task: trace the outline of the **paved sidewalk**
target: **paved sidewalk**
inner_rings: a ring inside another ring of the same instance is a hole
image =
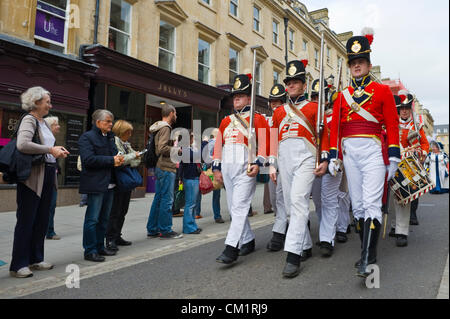
[[[12,298],[52,287],[64,285],[67,276],[66,269],[67,265],[74,264],[79,266],[82,279],[118,269],[165,255],[183,250],[225,237],[230,224],[230,218],[226,203],[226,192],[222,189],[221,196],[221,214],[226,223],[218,224],[214,222],[212,210],[212,193],[203,196],[201,213],[204,218],[195,220],[203,230],[201,234],[197,235],[183,234],[184,238],[178,239],[163,240],[156,238],[147,238],[146,225],[150,207],[155,194],[147,194],[145,198],[132,199],[123,229],[123,237],[133,242],[132,246],[122,247],[116,256],[106,257],[106,262],[98,263],[83,260],[82,235],[83,224],[86,207],[70,206],[57,208],[55,216],[55,232],[61,236],[61,240],[45,240],[45,261],[54,264],[55,268],[49,271],[34,271],[34,277],[24,279],[14,278],[9,276],[14,229],[16,221],[15,212],[0,213],[0,259],[8,264],[0,266],[0,298]],[[253,227],[258,228],[273,223],[274,214],[263,215],[263,186],[259,183],[252,203],[253,209],[259,213],[249,219]],[[173,231],[182,232],[182,217],[173,217]]]

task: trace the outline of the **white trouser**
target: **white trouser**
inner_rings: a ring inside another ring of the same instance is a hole
[[[349,138],[343,141],[344,166],[347,176],[349,191],[351,199],[353,214],[356,219],[364,218],[365,220],[369,218],[376,219],[382,224],[382,212],[381,210],[385,176],[386,172],[386,167],[383,160],[381,146],[372,138]]]
[[[285,235],[288,222],[288,217],[286,212],[283,194],[283,190],[280,179],[278,178],[276,186],[270,179],[269,184],[269,189],[272,206],[275,210],[276,214],[275,215],[275,222],[272,231]]]
[[[312,195],[319,221],[319,240],[330,243],[334,246],[334,240],[336,232],[336,225],[338,217],[339,207],[338,198],[339,188],[343,174],[339,171],[336,177],[334,177],[328,173],[319,178],[317,176],[313,184]]]
[[[236,248],[239,242],[239,248],[243,245],[253,240],[256,237],[251,229],[248,217],[249,210],[256,186],[256,178],[247,177],[247,162],[248,154],[245,146],[233,144],[224,146],[222,154],[222,171],[223,179],[226,191],[228,208],[232,219],[225,242],[225,244]]]
[[[309,199],[313,182],[315,177],[313,173],[315,166],[315,156],[309,150],[302,139],[290,138],[281,142],[279,146],[279,168],[281,184],[283,191],[285,206],[287,214],[291,218],[286,236],[286,238],[284,250],[301,256],[302,251],[313,247],[307,224],[309,217]]]
[[[399,234],[409,236],[409,227],[410,217],[411,203],[406,204],[408,205],[403,206],[397,203],[394,193],[391,190],[389,201],[390,201],[389,210],[391,212],[395,211],[395,220],[391,217],[391,225],[395,230],[395,234]],[[392,211],[392,207],[394,208]]]
[[[322,177],[316,177],[313,182],[311,194],[313,202],[315,207],[315,211],[317,215],[319,224],[320,226],[322,215],[321,210],[322,205],[321,196]]]
[[[348,192],[346,192],[338,191],[338,200],[339,206],[337,222],[336,227],[336,231],[346,233],[348,226],[350,223],[350,216],[349,212],[350,204],[350,197]]]

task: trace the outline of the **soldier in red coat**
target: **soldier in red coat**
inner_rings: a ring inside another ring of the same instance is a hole
[[[400,158],[399,133],[399,120],[393,96],[388,86],[374,82],[370,75],[372,66],[370,58],[372,33],[365,36],[356,36],[349,39],[346,45],[348,61],[352,77],[351,85],[338,94],[334,104],[330,140],[330,172],[336,172],[338,168],[337,153],[342,151],[345,170],[347,178],[353,213],[358,222],[357,226],[360,230],[361,248],[361,259],[354,265],[358,268],[357,276],[366,277],[370,273],[367,266],[376,262],[376,249],[382,221],[382,199],[386,177],[390,179],[397,169]],[[386,128],[387,146],[381,137],[383,124]]]
[[[249,149],[249,142],[248,138],[250,117],[251,89],[251,75],[240,74],[235,77],[232,89],[233,104],[235,113],[224,118],[221,122],[214,149],[212,169],[216,180],[223,181],[226,190],[228,207],[232,220],[225,242],[225,251],[215,260],[220,263],[230,264],[237,260],[238,256],[247,255],[255,250],[255,237],[248,220],[248,213],[256,185],[256,176],[259,171],[259,167],[265,164],[268,153],[270,131],[265,117],[258,113],[254,113],[254,127],[256,140],[250,145],[257,145],[257,157],[251,164],[250,172],[248,171]]]
[[[404,90],[399,92],[399,96],[395,96],[396,104],[400,120],[399,128],[400,132],[400,143],[403,156],[409,153],[415,153],[422,163],[425,159],[429,148],[429,144],[422,126],[416,127],[413,118],[412,109],[414,98],[411,94]],[[412,202],[402,206],[392,197],[391,200],[394,206],[395,212],[395,229],[396,245],[399,247],[404,247],[408,245],[407,237],[408,239]],[[413,216],[417,220],[415,210]],[[393,197],[393,192],[390,193]],[[417,204],[418,199],[417,197],[416,202]]]
[[[271,149],[271,155],[269,161],[271,168],[270,177],[274,183],[281,183],[287,214],[291,217],[286,235],[284,249],[287,253],[286,263],[282,273],[284,277],[291,278],[299,275],[301,256],[311,250],[312,244],[308,228],[309,214],[309,199],[313,182],[316,176],[322,176],[327,172],[328,160],[328,131],[326,125],[320,137],[320,165],[316,168],[316,150],[318,137],[315,129],[318,113],[318,104],[306,100],[304,93],[306,88],[305,79],[305,64],[301,61],[290,61],[287,66],[285,82],[288,94],[288,102],[276,109],[273,118],[273,128],[278,129],[278,149]],[[279,170],[279,178],[277,178],[276,170],[277,166]]]

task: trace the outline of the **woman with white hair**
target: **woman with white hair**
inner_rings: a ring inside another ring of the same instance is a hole
[[[54,146],[55,139],[49,127],[43,119],[52,107],[49,92],[41,87],[32,87],[21,95],[22,107],[27,113],[20,121],[17,136],[17,150],[23,154],[34,155],[42,154],[42,157],[34,157],[30,175],[26,181],[17,183],[17,222],[15,227],[12,257],[10,268],[10,276],[24,278],[34,276],[30,269],[45,270],[52,269],[53,265],[44,261],[44,242],[49,219],[49,211],[56,180],[56,158],[66,158],[69,153],[63,146]]]
[[[61,237],[56,234],[54,228],[54,218],[56,206],[57,196],[57,183],[55,183],[49,214],[49,220],[46,237],[48,239],[55,240],[59,240]],[[59,121],[58,117],[54,116],[49,116],[44,119],[47,124],[50,128],[54,136],[60,132],[60,128]],[[61,174],[61,169],[59,165],[57,160],[56,162],[56,175]]]

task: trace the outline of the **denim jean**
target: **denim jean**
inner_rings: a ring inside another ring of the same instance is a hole
[[[200,191],[199,191],[197,196],[195,200],[196,204],[194,211],[194,216],[200,216],[201,214],[201,203],[202,195]]]
[[[147,227],[147,233],[151,235],[159,233],[166,234],[172,232],[172,208],[174,197],[174,192],[173,192],[176,174],[171,172],[162,170],[157,167],[155,169],[156,182],[155,189],[155,194],[148,218]]]
[[[216,220],[220,218],[221,218],[220,209],[220,201],[221,189],[219,189],[213,191],[213,199],[212,203],[213,207],[214,219]]]
[[[188,234],[197,231],[198,227],[195,220],[196,210],[198,203],[199,193],[200,195],[199,186],[199,179],[197,178],[195,179],[183,179],[183,182],[185,194],[185,208],[183,218],[183,232]]]
[[[83,247],[85,256],[94,253],[98,253],[105,248],[104,244],[105,234],[113,201],[114,193],[113,188],[106,191],[107,192],[96,194],[88,194],[88,200],[83,229]]]
[[[57,189],[55,188],[53,192],[50,209],[49,212],[49,220],[47,232],[46,238],[50,238],[57,234],[54,232],[54,220],[55,212],[57,197]]]

